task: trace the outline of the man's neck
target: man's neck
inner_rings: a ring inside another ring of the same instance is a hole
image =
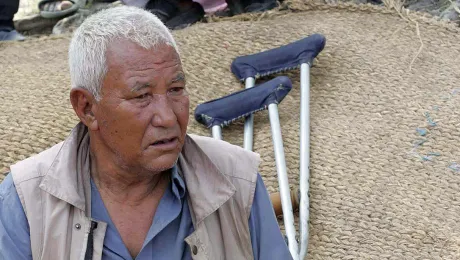
[[[91,176],[98,189],[102,196],[113,201],[111,202],[126,204],[134,206],[139,205],[153,196],[161,198],[165,189],[164,189],[169,182],[171,170],[159,172],[139,173],[141,172],[130,172],[120,167],[118,167],[113,163],[108,162],[108,160],[104,160],[101,155],[97,156],[91,151]]]

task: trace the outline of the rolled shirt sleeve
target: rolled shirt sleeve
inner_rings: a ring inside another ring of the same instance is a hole
[[[9,260],[13,259],[22,260],[32,259],[29,230],[28,222],[13,181],[11,174],[9,174],[0,185],[0,260]]]
[[[249,222],[253,252],[255,260],[261,259],[284,260],[292,259],[284,238],[279,228],[269,196],[262,179],[260,175],[258,175],[255,192],[253,205],[252,205]]]

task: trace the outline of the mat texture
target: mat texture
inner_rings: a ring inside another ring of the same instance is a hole
[[[188,78],[192,112],[198,103],[224,95],[243,87],[230,73],[230,63],[235,56],[253,53],[282,45],[314,33],[323,33],[327,39],[327,46],[311,70],[311,211],[309,259],[460,259],[460,173],[459,124],[460,95],[457,91],[460,68],[460,36],[455,28],[418,15],[400,16],[395,12],[368,6],[339,5],[335,6],[316,5],[294,2],[290,7],[292,12],[282,11],[261,16],[254,21],[240,21],[232,20],[196,25],[174,33],[180,46]],[[76,122],[69,101],[69,79],[67,63],[69,36],[55,38],[47,37],[22,43],[0,45],[0,169],[6,173],[10,164],[39,152],[64,139]],[[299,72],[288,73],[294,83],[294,89],[280,106],[280,115],[291,184],[295,187],[298,182]],[[265,111],[255,117],[255,150],[262,155],[263,161],[260,170],[270,192],[278,190],[268,116]],[[224,138],[231,143],[242,145],[242,121],[224,129]],[[208,130],[191,120],[188,132],[209,135]],[[414,21],[418,21],[419,38]],[[423,48],[417,57],[422,39]],[[250,17],[242,20],[255,20]]]

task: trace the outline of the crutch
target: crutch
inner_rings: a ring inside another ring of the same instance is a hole
[[[289,193],[289,187],[285,161],[283,144],[278,112],[278,105],[293,87],[288,77],[278,77],[274,79],[258,86],[250,88],[198,105],[195,111],[195,119],[200,123],[211,129],[213,138],[222,140],[222,127],[226,126],[238,119],[245,118],[249,115],[253,115],[254,113],[268,108],[276,161],[278,180],[280,184],[280,192],[285,193]],[[298,197],[296,193],[290,192],[295,204],[291,205],[290,197],[273,194],[269,196],[274,206],[275,214],[279,215],[281,211],[284,212],[284,218],[290,218],[293,223],[294,217],[292,207],[298,205]],[[281,203],[282,211],[279,205],[281,200],[289,198],[289,201]],[[295,227],[290,225],[287,229]]]
[[[195,108],[195,119],[200,123],[211,129],[212,133],[212,137],[217,139],[222,140],[222,128],[229,125],[233,122],[239,119],[244,118],[259,111],[276,107],[284,98],[288,94],[292,87],[291,81],[286,77],[278,77],[258,86],[239,91],[223,97],[200,104]],[[277,115],[273,114],[270,114],[270,121],[279,120]]]
[[[299,208],[300,214],[300,250],[299,252],[295,234],[294,223],[293,218],[287,217],[284,204],[291,205],[289,192],[283,192],[283,186],[289,184],[279,183],[282,206],[287,238],[290,252],[294,259],[304,259],[307,253],[308,245],[309,199],[308,195],[309,187],[309,168],[310,154],[309,150],[310,142],[309,138],[310,134],[309,90],[310,86],[309,71],[314,59],[323,49],[325,45],[325,37],[319,34],[315,34],[308,37],[281,47],[259,53],[236,58],[231,65],[231,69],[238,79],[242,81],[253,81],[258,78],[272,74],[294,69],[300,66],[301,74],[301,95],[300,136],[300,204]],[[284,162],[280,167],[285,167]],[[252,144],[252,135],[250,138]]]
[[[291,223],[291,225],[286,225],[286,232],[291,239],[295,239],[294,219],[285,162],[285,158],[278,111],[278,105],[291,89],[292,85],[290,81],[287,77],[282,76],[274,79],[263,84],[234,93],[227,96],[198,105],[195,111],[195,119],[199,122],[207,127],[212,129],[212,136],[217,139],[222,139],[222,127],[226,126],[237,119],[244,118],[251,114],[268,108],[277,169],[278,180],[280,189],[282,203],[283,217],[286,223]],[[290,250],[297,250],[297,244],[290,244]]]

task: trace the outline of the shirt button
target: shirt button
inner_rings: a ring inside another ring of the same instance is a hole
[[[82,229],[81,228],[81,226],[78,222],[76,225],[75,223],[75,228],[78,230]]]
[[[198,251],[198,249],[196,245],[193,245],[192,247],[192,251],[193,255],[197,255]]]

